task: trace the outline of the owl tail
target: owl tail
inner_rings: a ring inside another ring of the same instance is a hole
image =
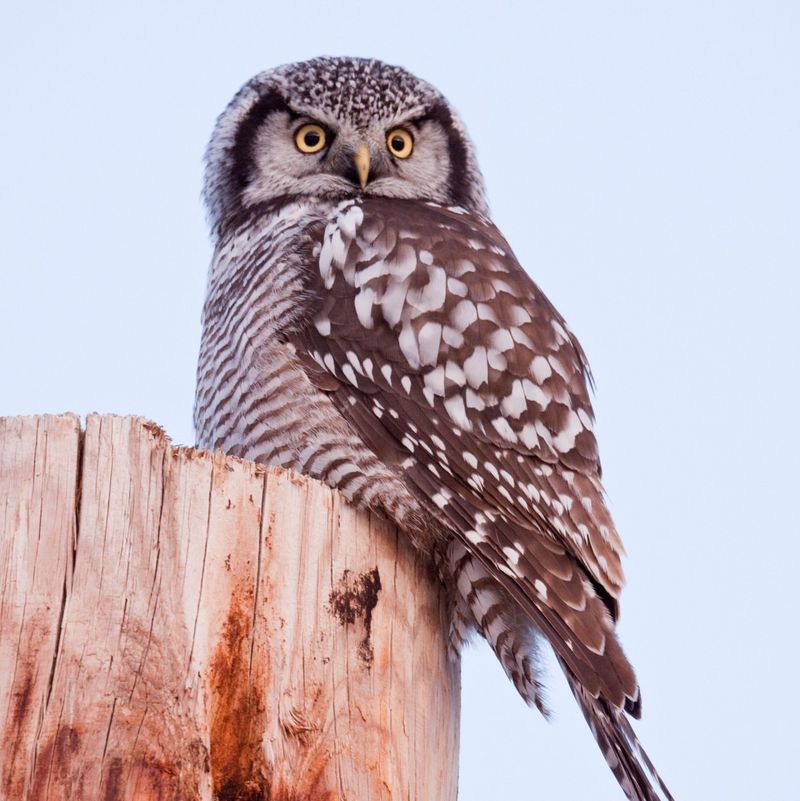
[[[585,718],[607,762],[627,797],[633,801],[675,801],[655,769],[653,764],[637,738],[624,711],[610,704],[602,698],[594,698],[571,674],[568,668],[562,663],[569,685],[583,712]]]
[[[451,631],[451,644],[455,654],[475,629],[487,640],[515,687],[526,702],[536,706],[545,716],[549,714],[544,702],[543,687],[538,677],[541,673],[538,655],[538,634],[529,620],[508,597],[499,583],[491,577],[481,563],[458,542],[450,543],[445,559],[438,565],[447,586],[457,586],[457,595]],[[632,801],[674,801],[635,734],[624,711],[602,698],[593,697],[574,676],[567,665],[560,661],[571,689],[608,764],[626,795]],[[638,717],[639,699],[628,704],[630,711]]]

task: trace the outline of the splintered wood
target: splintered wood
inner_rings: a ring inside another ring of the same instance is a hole
[[[439,584],[391,524],[354,509],[317,482],[222,455],[172,446],[157,426],[137,418],[91,415],[83,433],[75,415],[0,419],[0,800],[5,801],[168,801],[304,801],[454,801],[457,793],[459,667],[448,658],[445,601]]]

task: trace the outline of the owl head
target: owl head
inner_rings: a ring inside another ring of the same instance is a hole
[[[484,189],[472,144],[454,110],[440,92],[403,69],[370,59],[324,57],[271,69],[256,76],[240,90],[217,121],[208,149],[204,193],[213,234],[218,237],[229,223],[262,204],[301,196],[340,199],[361,195],[426,200],[486,213]]]

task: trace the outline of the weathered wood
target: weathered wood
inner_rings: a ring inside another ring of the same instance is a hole
[[[75,415],[0,419],[0,799],[51,801],[295,799],[452,801],[456,797],[459,672],[447,656],[444,601],[439,585],[390,524],[348,506],[338,495],[314,481],[218,454],[172,447],[159,427],[137,418],[90,415],[83,435]]]

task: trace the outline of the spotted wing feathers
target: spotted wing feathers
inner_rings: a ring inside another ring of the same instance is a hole
[[[313,318],[295,332],[291,344],[341,412],[369,447],[403,472],[407,486],[445,528],[456,533],[471,570],[487,578],[552,644],[585,709],[612,709],[609,742],[619,741],[622,708],[638,716],[639,692],[634,673],[614,634],[617,600],[624,581],[621,565],[622,544],[604,504],[585,356],[561,317],[520,267],[503,238],[487,219],[429,204],[421,215],[419,203],[373,199],[343,202],[327,226],[307,277]],[[480,603],[471,605],[477,627],[492,644],[521,693],[532,703],[541,703],[526,644],[520,640],[516,651],[497,644],[503,627],[507,639],[522,629],[498,611],[489,619]]]
[[[614,597],[624,582],[619,558],[623,548],[604,506],[587,384],[588,373],[582,350],[557,312],[519,266],[502,237],[489,222],[432,205],[421,216],[418,203],[374,200],[345,204],[326,229],[318,257],[322,284],[309,347],[320,368],[364,393],[387,392],[390,399],[420,405],[424,418],[431,409],[440,413],[447,427],[469,435],[463,447],[448,450],[448,457],[462,460],[461,475],[482,492],[501,477],[514,476],[514,486],[500,480],[495,493],[508,514],[526,519],[539,508],[549,508],[542,521],[556,538],[567,539],[593,576]]]

